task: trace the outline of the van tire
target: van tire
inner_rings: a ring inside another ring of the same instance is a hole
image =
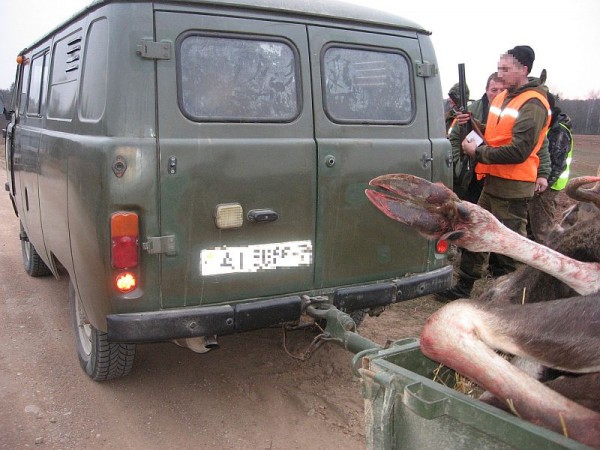
[[[24,230],[22,223],[20,223],[20,235],[23,265],[26,272],[33,277],[41,277],[51,275],[51,271],[41,258],[33,245],[29,240],[25,231]]]
[[[110,343],[107,338],[107,333],[98,330],[90,324],[81,301],[76,293],[72,282],[69,282],[69,301],[76,348],[80,365],[89,377],[96,381],[103,381],[122,377],[128,375],[132,369],[135,355],[135,344],[125,343]]]

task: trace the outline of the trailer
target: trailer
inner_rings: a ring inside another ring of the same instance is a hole
[[[355,375],[360,379],[364,408],[366,447],[370,449],[542,449],[587,449],[588,447],[567,437],[525,421],[511,414],[473,398],[454,389],[459,379],[454,371],[428,358],[421,353],[418,338],[402,339],[384,347],[361,336],[356,331],[356,326],[351,317],[323,299],[305,299],[306,314],[326,323],[323,334],[328,342],[332,342],[353,353],[352,365]]]

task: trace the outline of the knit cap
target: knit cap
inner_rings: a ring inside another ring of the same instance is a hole
[[[516,46],[512,49],[508,50],[507,53],[515,58],[521,65],[526,66],[528,70],[526,74],[530,74],[535,58],[535,53],[533,49],[529,46],[525,45],[520,46]]]
[[[457,98],[460,98],[460,88],[459,83],[455,83],[451,88],[448,93],[449,96],[453,96]],[[465,85],[465,91],[467,99],[468,101],[470,94],[468,86],[469,85]]]

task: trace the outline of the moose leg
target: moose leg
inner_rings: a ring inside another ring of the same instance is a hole
[[[596,372],[581,374],[576,374],[559,371],[548,370],[541,365],[519,357],[511,359],[511,364],[522,370],[542,382],[548,387],[571,400],[583,406],[600,413],[600,372]],[[479,400],[504,410],[510,412],[510,407],[505,402],[500,400],[488,391],[485,391],[479,398]],[[524,361],[528,362],[527,366],[522,366]]]
[[[427,356],[438,361],[471,379],[506,404],[522,418],[560,433],[565,432],[571,437],[592,447],[600,447],[600,415],[559,394],[519,369],[497,354],[497,350],[531,359],[546,366],[577,372],[596,372],[600,370],[600,330],[596,322],[600,313],[600,297],[596,294],[587,296],[526,305],[495,305],[462,300],[446,305],[428,319],[421,336],[421,350]]]

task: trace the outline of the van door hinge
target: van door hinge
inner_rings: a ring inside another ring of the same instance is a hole
[[[176,240],[174,235],[167,236],[153,237],[148,237],[146,242],[142,244],[143,249],[147,251],[150,254],[159,254],[176,255]]]
[[[432,77],[436,75],[437,73],[437,69],[435,65],[435,64],[425,61],[424,62],[420,62],[416,63],[416,70],[417,76],[422,77]]]
[[[434,159],[434,158],[429,155],[425,153],[424,153],[421,158],[421,163],[423,168],[426,169],[427,169],[429,165]]]
[[[171,59],[171,42],[167,41],[155,42],[151,40],[142,39],[141,43],[137,45],[136,49],[136,53],[142,57],[142,58],[149,59],[167,60]]]

